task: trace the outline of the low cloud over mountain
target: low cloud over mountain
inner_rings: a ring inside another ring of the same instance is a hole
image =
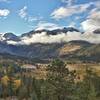
[[[3,35],[1,35],[1,40],[7,42],[8,44],[19,45],[29,45],[33,43],[56,43],[67,42],[75,40],[81,40],[86,41],[92,43],[100,43],[100,34],[96,34],[95,31],[97,30],[92,31],[94,32],[87,31],[89,32],[85,32],[83,33],[76,29],[71,27],[67,28],[66,28],[51,30],[40,30],[32,31],[28,33],[22,34],[22,35],[18,37],[12,34],[13,33],[8,33],[7,35],[7,32],[5,36],[5,34]]]

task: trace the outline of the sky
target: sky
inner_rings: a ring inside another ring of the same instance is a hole
[[[100,28],[100,0],[0,0],[0,33],[4,33],[9,32],[16,33],[14,34],[19,35],[30,31],[34,29],[36,30],[43,29],[50,29],[50,30],[58,28],[67,27],[74,27],[80,30],[85,31],[90,31]]]

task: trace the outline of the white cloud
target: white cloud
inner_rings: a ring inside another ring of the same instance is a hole
[[[82,22],[82,26],[85,31],[94,31],[96,29],[100,28],[100,22],[97,21],[92,19],[87,19],[86,21]]]
[[[100,28],[100,9],[96,8],[92,9],[90,13],[89,14],[89,15],[86,20],[81,23],[82,26],[85,31],[92,31],[96,29]]]
[[[36,17],[29,17],[28,19],[28,23],[29,22],[37,21],[39,19]]]
[[[70,6],[77,0],[60,0],[64,3],[67,3],[68,6]]]
[[[85,12],[86,10],[87,12],[87,10],[91,5],[93,3],[89,3],[87,4],[83,4],[71,6],[65,7],[61,7],[55,10],[54,11],[51,15],[52,18],[56,19],[60,19],[71,16],[71,15]]]
[[[41,32],[43,33],[38,33],[34,35],[33,34],[31,38],[27,37],[25,37],[22,39],[22,43],[29,45],[29,44],[34,43],[55,43],[55,42],[59,43],[63,41],[64,41],[64,39],[66,36],[64,33],[56,35],[49,35],[51,36],[46,35],[46,32]]]
[[[43,19],[43,17],[38,17],[30,16],[27,18],[28,22],[39,21]]]
[[[24,6],[21,10],[20,8],[19,15],[21,18],[26,18],[27,14],[26,10],[27,12],[27,6]]]
[[[37,33],[32,35],[31,37],[27,37],[27,36],[20,39],[22,40],[18,42],[12,41],[8,41],[9,44],[17,45],[21,45],[26,44],[24,45],[29,45],[33,43],[56,43],[67,42],[75,40],[80,40],[87,41],[91,43],[100,43],[100,34],[95,34],[91,32],[92,33],[87,32],[83,34],[79,32],[71,32],[63,33],[55,35],[47,35],[47,33],[45,32],[40,32],[42,33]]]
[[[2,16],[7,17],[5,16],[9,15],[10,11],[7,9],[0,9],[0,16]]]
[[[51,30],[59,28],[63,28],[62,27],[57,25],[57,24],[45,22],[46,21],[40,21],[36,27],[35,31],[36,30],[40,30],[44,29]]]
[[[76,15],[75,20],[77,20],[81,19],[81,16],[77,16]]]
[[[98,0],[93,4],[97,7],[95,8],[100,8],[100,0]]]
[[[96,18],[100,20],[100,9],[96,8],[92,9],[88,17],[89,18],[94,18],[92,19]]]
[[[68,27],[75,27],[76,25],[76,23],[75,22],[71,22]]]
[[[67,42],[75,40],[82,40],[87,41],[91,43],[100,43],[100,34],[87,33],[87,32],[83,34],[79,32],[67,32],[67,34],[65,33],[63,33],[55,35],[48,35],[50,36],[46,35],[46,32],[41,32],[43,33],[38,33],[34,35],[33,34],[31,38],[29,37],[25,37],[22,39],[22,43],[27,44],[27,45],[33,43],[56,43]]]
[[[19,44],[18,42],[10,40],[8,40],[7,43],[8,44],[16,45]]]
[[[39,21],[43,19],[43,17],[39,16],[35,16],[29,15],[27,11],[28,7],[26,6],[23,7],[23,8],[19,10],[19,16],[26,21],[29,22]]]

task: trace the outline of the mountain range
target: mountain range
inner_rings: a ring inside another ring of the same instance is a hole
[[[0,53],[3,54],[7,54],[15,56],[28,58],[31,59],[51,59],[58,58],[58,57],[65,60],[72,60],[89,61],[94,61],[99,62],[100,60],[100,43],[92,43],[88,41],[75,39],[74,40],[72,39],[68,41],[63,41],[63,39],[67,39],[68,38],[63,38],[61,37],[62,35],[67,36],[67,34],[72,34],[77,33],[84,34],[84,33],[72,27],[68,27],[68,28],[59,29],[51,30],[45,30],[47,29],[41,30],[34,30],[27,33],[22,34],[21,36],[17,36],[12,33],[10,33],[0,34]],[[98,29],[93,31],[94,34],[99,34],[100,32],[100,30]],[[57,39],[60,41],[55,40],[53,39]],[[49,39],[47,41],[46,37],[47,38]],[[39,42],[40,39],[40,41],[42,40],[42,42]],[[31,41],[31,42],[28,41],[32,40]],[[35,41],[33,40],[36,39]],[[44,41],[45,38],[46,40]],[[28,44],[26,43],[29,42]],[[59,39],[58,37],[59,35]],[[43,40],[41,39],[43,38]],[[48,42],[45,42],[46,41]],[[51,42],[52,41],[54,42]]]

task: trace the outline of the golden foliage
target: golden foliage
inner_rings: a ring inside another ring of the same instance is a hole
[[[15,80],[14,81],[14,85],[16,89],[20,87],[21,85],[21,80],[19,79]]]
[[[7,86],[9,81],[9,77],[6,75],[1,78],[1,83],[6,86]]]

